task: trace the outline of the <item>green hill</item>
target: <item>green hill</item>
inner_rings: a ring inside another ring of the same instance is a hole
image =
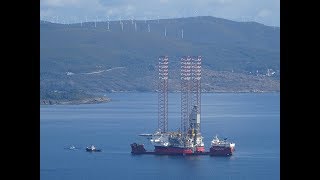
[[[280,91],[280,77],[280,29],[253,22],[238,22],[212,17],[193,17],[189,18],[167,19],[148,21],[136,21],[137,31],[135,31],[135,25],[129,20],[123,20],[123,32],[119,21],[110,21],[110,30],[107,29],[107,22],[98,22],[94,28],[94,21],[81,24],[56,24],[40,21],[40,83],[41,91],[47,92],[76,90],[90,94],[100,92],[123,91],[156,91],[156,86],[158,57],[162,55],[168,55],[170,63],[170,90],[175,91],[179,90],[179,61],[181,56],[192,55],[203,55],[203,78],[202,82],[204,91]],[[265,76],[268,68],[275,72],[272,76]],[[180,38],[182,28],[184,37]],[[42,93],[45,100],[47,93]],[[150,32],[148,32],[148,23],[150,27]],[[166,28],[167,36],[164,35]]]

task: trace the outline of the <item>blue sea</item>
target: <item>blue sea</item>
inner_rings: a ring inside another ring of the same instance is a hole
[[[187,156],[131,155],[130,144],[134,142],[145,144],[147,150],[154,150],[148,140],[137,135],[143,133],[153,133],[157,127],[157,93],[112,93],[106,95],[112,98],[112,102],[100,104],[68,105],[40,105],[40,180],[114,180],[118,179],[157,180],[192,180],[196,179],[207,180],[280,180],[280,93],[203,93],[201,109],[201,129],[207,151],[214,135],[224,138],[225,137],[236,144],[236,151],[232,157]],[[180,93],[171,93],[169,97],[169,130],[175,131],[180,128]],[[102,152],[91,153],[85,151],[85,147],[92,144],[102,149]],[[79,149],[73,150],[65,149],[72,145]]]

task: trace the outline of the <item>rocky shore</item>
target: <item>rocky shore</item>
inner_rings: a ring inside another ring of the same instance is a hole
[[[57,104],[66,105],[70,105],[87,104],[92,104],[103,103],[110,102],[111,100],[110,98],[104,97],[96,97],[92,98],[86,98],[79,100],[68,100],[70,101],[61,100],[43,99],[40,100],[40,105],[53,105]]]

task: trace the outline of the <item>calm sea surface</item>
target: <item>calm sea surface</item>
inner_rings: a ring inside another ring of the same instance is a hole
[[[144,143],[148,151],[153,149],[150,143],[144,138],[137,135],[141,133],[153,133],[157,127],[157,93],[114,93],[106,95],[114,100],[110,103],[85,105],[44,105],[40,107],[40,174],[41,180],[79,180],[83,179],[98,180],[130,179],[145,180],[153,179],[166,180],[187,180],[191,179],[214,180],[280,180],[280,93],[242,93],[238,94],[228,93],[222,93],[202,94],[201,119],[201,129],[207,151],[214,135],[225,137],[236,143],[236,151],[232,157],[220,157],[200,156],[196,157],[141,155],[131,155],[130,142]],[[180,93],[169,94],[169,130],[177,130],[180,126]],[[101,148],[103,152],[91,153],[85,151],[85,147],[93,143],[97,148]],[[80,149],[74,150],[64,149],[72,145]]]

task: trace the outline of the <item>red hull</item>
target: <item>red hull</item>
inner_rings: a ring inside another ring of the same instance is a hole
[[[231,156],[234,151],[234,148],[228,147],[224,147],[212,146],[210,149],[210,155],[215,156]]]
[[[154,152],[157,154],[192,154],[193,152],[191,148],[185,148],[173,147],[169,147],[155,146],[155,148]]]
[[[196,152],[205,152],[205,150],[204,146],[198,146],[200,147],[196,147]]]

